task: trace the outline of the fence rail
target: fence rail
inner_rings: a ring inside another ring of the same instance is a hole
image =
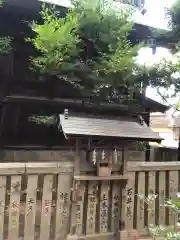
[[[141,233],[147,232],[147,227],[149,223],[154,224],[173,224],[174,219],[172,213],[160,207],[165,197],[174,198],[179,190],[180,182],[180,162],[151,162],[147,163],[141,162],[128,162],[127,167],[128,181],[124,180],[112,180],[102,181],[96,180],[80,181],[77,187],[78,195],[76,206],[76,231],[79,236],[87,236],[87,239],[92,238],[97,239],[99,236],[110,239],[117,230],[126,230],[130,232],[135,228]],[[45,240],[53,239],[56,240],[64,240],[69,232],[71,222],[70,219],[71,196],[73,175],[73,162],[57,162],[49,163],[1,163],[0,168],[0,239],[17,240],[21,239],[30,240],[36,239]],[[144,200],[150,194],[157,194],[158,196],[152,204],[151,211],[148,211],[148,206]],[[82,166],[83,172],[88,173],[88,166]],[[93,167],[89,170],[92,176]]]
[[[175,171],[180,170],[180,162],[128,162],[127,164],[127,168],[129,172],[146,171],[144,172],[151,171]]]

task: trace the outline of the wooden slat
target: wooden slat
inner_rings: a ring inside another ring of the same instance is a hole
[[[96,216],[97,199],[98,182],[94,181],[93,182],[89,182],[88,191],[88,204],[87,213],[86,230],[86,234],[90,234],[95,233]]]
[[[43,194],[42,201],[41,218],[40,236],[40,240],[49,240],[50,228],[51,211],[52,199],[52,193],[53,179],[53,175],[47,175],[44,177]]]
[[[27,191],[26,203],[25,216],[25,222],[24,235],[24,239],[27,240],[34,240],[35,230],[35,226],[36,208],[36,203],[37,187],[38,175],[30,175],[28,176]]]
[[[120,229],[123,230],[127,227],[125,225],[126,221],[126,209],[127,211],[126,204],[126,186],[125,184],[121,182],[120,185],[120,194],[121,198],[120,205]]]
[[[149,203],[148,204],[148,225],[153,224],[151,225],[155,225],[155,200],[154,200]],[[155,176],[156,178],[155,172],[149,172],[148,191],[148,195],[151,196],[155,194],[155,188],[156,184],[155,180],[156,182]]]
[[[173,200],[174,199],[176,198],[176,195],[178,191],[178,171],[170,171],[169,174],[169,198]],[[174,215],[176,214],[174,213],[170,210],[169,211],[169,223],[170,225],[174,225],[176,224],[178,219],[178,215]]]
[[[69,218],[70,199],[70,195],[71,183],[71,176],[67,174],[59,174],[58,179],[57,196],[56,219],[55,238],[56,240],[61,239],[63,239],[68,230]]]
[[[4,240],[3,232],[4,230],[4,217],[5,205],[5,201],[6,185],[6,176],[0,176],[0,240]]]
[[[11,186],[10,205],[9,220],[8,237],[9,240],[18,240],[19,238],[19,220],[20,206],[20,202],[21,184],[21,176],[17,176],[12,176],[11,179]]]
[[[76,231],[77,235],[82,235],[83,231],[84,224],[83,221],[83,216],[84,200],[85,186],[85,182],[82,181],[79,185],[78,188],[78,196],[76,204]]]
[[[138,175],[138,183],[137,196],[138,194],[137,199],[137,229],[141,231],[142,230],[144,230],[144,224],[145,226],[144,217],[144,205],[145,189],[145,173],[143,172],[139,172]]]
[[[129,176],[128,185],[127,183],[126,190],[126,208],[127,208],[126,212],[127,216],[126,229],[130,230],[134,229],[133,228],[134,223],[133,225],[134,218],[133,220],[134,212],[134,202],[135,186],[135,173],[131,173]]]
[[[100,233],[103,233],[108,232],[108,221],[109,205],[109,182],[105,181],[102,181],[101,184],[100,201],[100,214],[99,227]]]
[[[111,225],[111,230],[112,232],[116,232],[119,228],[120,212],[120,191],[119,182],[114,182],[112,188],[112,208],[111,212],[112,210]]]
[[[165,226],[163,225],[165,225],[166,213],[165,208],[162,206],[160,205],[163,205],[165,200],[166,186],[166,172],[159,172],[159,225]]]

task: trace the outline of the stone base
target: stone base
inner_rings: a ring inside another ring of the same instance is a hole
[[[137,230],[133,230],[129,231],[127,230],[123,230],[125,231],[118,231],[116,235],[116,240],[135,240],[139,239],[140,236]]]
[[[74,235],[68,234],[66,240],[78,240],[78,236],[76,234]]]

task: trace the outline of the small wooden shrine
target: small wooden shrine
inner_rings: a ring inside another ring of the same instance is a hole
[[[128,153],[130,148],[134,145],[137,149],[139,143],[153,141],[160,142],[162,139],[148,127],[141,115],[133,116],[129,114],[116,116],[104,114],[88,114],[78,112],[74,113],[70,113],[66,108],[63,113],[59,117],[59,130],[62,131],[67,140],[73,140],[76,142],[76,146],[74,160],[73,189],[72,198],[71,221],[71,227],[68,239],[73,237],[76,238],[76,234],[78,234],[77,215],[77,206],[80,201],[82,188],[84,181],[90,181],[101,182],[101,187],[105,187],[104,192],[100,199],[108,199],[109,184],[115,182],[119,182],[119,186],[122,186],[122,189],[125,189],[129,176],[127,173],[126,165],[129,160]],[[108,230],[108,226],[103,223],[103,219],[108,217],[108,212],[100,212],[103,216],[101,220],[100,228]],[[91,174],[84,173],[83,168],[84,164],[96,170]],[[121,231],[127,227],[124,221],[119,223],[120,238],[122,238],[123,231]],[[86,157],[82,158],[82,152],[85,148]],[[122,154],[122,158],[118,156],[118,152]]]

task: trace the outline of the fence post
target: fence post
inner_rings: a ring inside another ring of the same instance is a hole
[[[77,201],[76,203],[77,197],[76,187],[79,186],[79,181],[75,181],[74,176],[79,175],[80,175],[80,140],[76,139],[76,146],[75,159],[74,164],[73,183],[73,187],[71,195],[72,195],[71,199],[71,203],[70,220],[70,232],[68,236],[67,235],[67,240],[74,239],[74,240],[78,239],[77,235],[76,234],[76,225],[77,223],[76,210]]]

